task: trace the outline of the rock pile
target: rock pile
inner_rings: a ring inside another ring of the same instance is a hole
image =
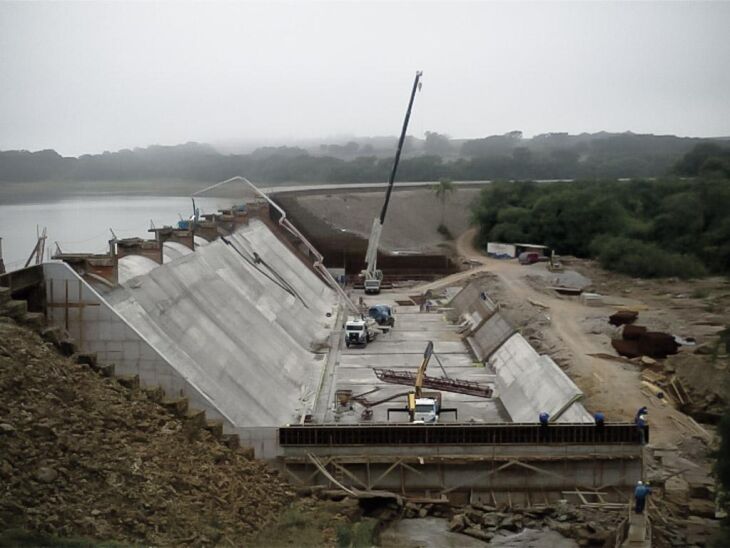
[[[276,517],[295,496],[284,481],[262,463],[248,459],[242,452],[227,447],[206,430],[189,426],[190,419],[176,417],[154,400],[158,399],[133,384],[124,385],[114,378],[103,378],[86,366],[60,356],[52,345],[8,318],[0,318],[0,515],[0,530],[18,529],[59,537],[78,537],[148,545],[236,545]]]
[[[515,508],[508,512],[504,508],[475,504],[463,508],[453,515],[449,524],[449,529],[481,540],[488,541],[501,534],[517,533],[525,529],[537,530],[548,528],[576,541],[581,546],[596,546],[613,545],[618,527],[625,515],[618,512],[603,512],[580,510],[568,505],[548,506],[520,510]]]

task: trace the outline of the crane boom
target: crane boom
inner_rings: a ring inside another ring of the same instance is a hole
[[[394,160],[390,175],[383,206],[379,217],[374,218],[365,259],[366,265],[366,269],[363,273],[365,280],[365,291],[370,292],[379,293],[380,289],[380,283],[383,277],[382,272],[377,269],[377,255],[380,237],[387,212],[389,203],[402,150],[404,144],[408,126],[416,92],[418,90],[422,71],[417,71],[414,80]]]

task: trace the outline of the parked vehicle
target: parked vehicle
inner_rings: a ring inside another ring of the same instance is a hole
[[[372,319],[354,318],[355,317],[347,319],[345,326],[345,343],[348,348],[352,345],[356,345],[367,346],[367,344],[375,339],[377,334],[372,328],[370,322],[374,323]]]
[[[541,258],[540,254],[536,252],[524,252],[519,255],[518,259],[520,264],[525,265],[530,265],[535,263],[540,262]]]
[[[392,309],[389,305],[379,304],[370,307],[368,311],[368,316],[373,319],[380,326],[384,326],[393,327],[395,322],[393,315]]]

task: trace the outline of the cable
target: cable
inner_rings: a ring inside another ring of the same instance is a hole
[[[276,277],[281,277],[262,260],[258,254],[254,252],[256,258],[252,260],[244,255],[239,249],[224,236],[220,236],[222,241],[228,245],[242,258],[249,264],[265,277],[291,295],[296,299],[300,300],[305,307],[309,308],[307,304],[299,294],[284,280],[280,281],[269,275],[257,266],[257,262],[259,262],[268,268]]]

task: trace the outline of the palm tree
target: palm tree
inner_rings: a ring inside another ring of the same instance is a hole
[[[441,200],[441,215],[440,226],[444,226],[445,216],[445,205],[449,195],[454,193],[456,189],[452,181],[445,178],[440,180],[438,184],[432,186],[432,188],[437,199]]]

